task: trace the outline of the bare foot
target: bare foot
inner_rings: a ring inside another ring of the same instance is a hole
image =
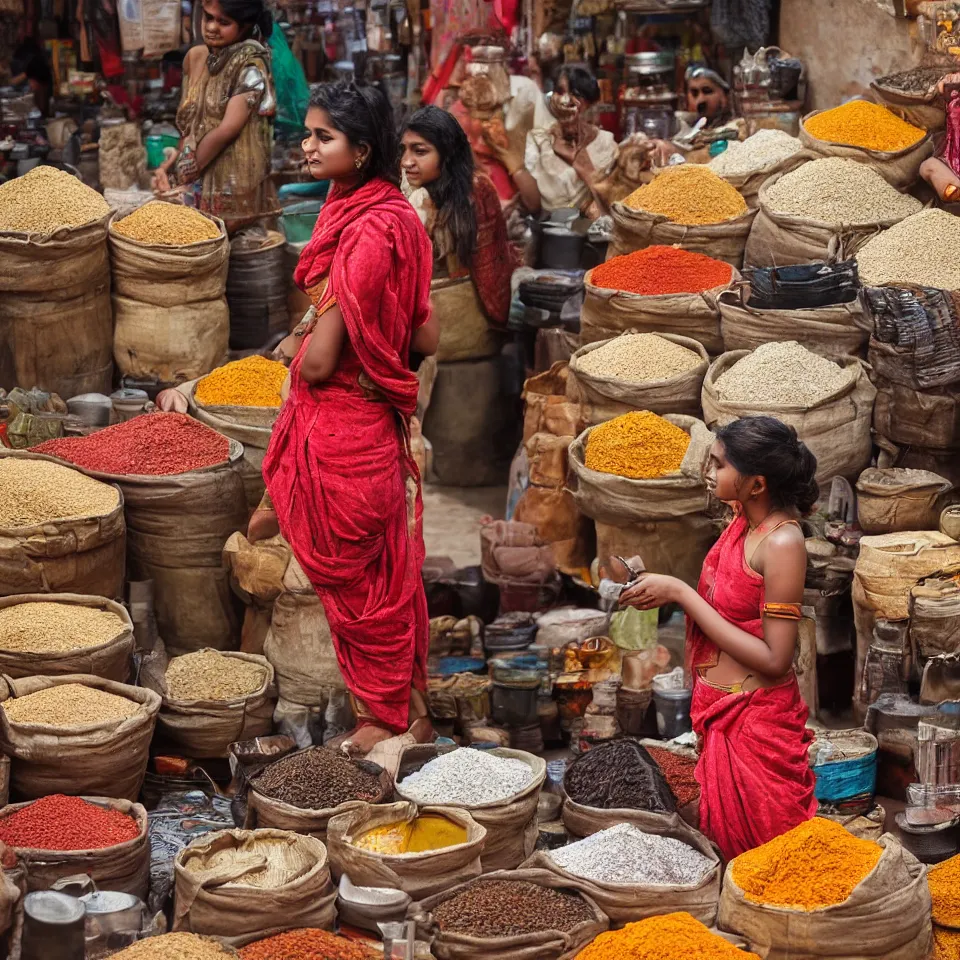
[[[407,732],[415,739],[416,744],[423,744],[432,743],[435,737],[435,732],[431,722],[428,717],[423,717],[414,721]]]
[[[338,747],[353,757],[364,757],[378,744],[393,737],[395,733],[385,728],[371,724],[367,724],[356,728],[343,738]]]

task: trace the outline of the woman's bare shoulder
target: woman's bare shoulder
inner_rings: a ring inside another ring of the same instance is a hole
[[[196,68],[205,60],[208,53],[207,47],[201,44],[190,48],[184,57],[183,64],[184,71],[189,74],[194,73]]]

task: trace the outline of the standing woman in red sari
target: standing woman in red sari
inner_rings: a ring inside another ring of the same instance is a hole
[[[436,349],[439,329],[430,317],[431,244],[423,226],[396,183],[397,144],[391,108],[377,88],[340,83],[318,87],[311,97],[303,148],[312,177],[332,180],[332,188],[296,269],[295,280],[315,304],[315,316],[282,343],[279,351],[291,357],[290,387],[263,464],[263,475],[280,530],[323,603],[341,671],[360,722],[348,737],[355,752],[366,755],[376,744],[409,730],[419,740],[430,736],[425,699],[428,614],[421,576],[424,555],[420,477],[409,446],[409,422],[417,401],[418,381],[411,369],[411,354],[431,355]]]
[[[799,520],[817,501],[816,460],[794,429],[771,417],[745,417],[717,430],[706,481],[714,496],[734,507],[735,518],[707,555],[697,590],[674,578],[648,573],[622,594],[621,602],[645,610],[677,602],[687,614],[687,663],[693,679],[691,720],[702,745],[695,775],[701,788],[700,827],[728,859],[766,842],[815,815],[817,803],[806,751],[813,736],[805,729],[808,716],[793,666],[806,570],[806,550]]]

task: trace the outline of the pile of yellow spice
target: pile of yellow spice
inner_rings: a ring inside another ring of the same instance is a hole
[[[224,405],[229,406],[277,407],[281,405],[280,392],[288,371],[282,363],[259,356],[251,356],[221,366],[198,381],[194,395],[196,402],[206,406]]]
[[[840,106],[823,112],[807,120],[803,127],[809,135],[823,141],[885,152],[899,152],[914,145],[924,138],[926,131],[900,119],[884,106],[862,100],[853,100]]]
[[[218,238],[222,235],[216,223],[190,207],[161,201],[151,201],[112,225],[115,232],[135,241],[155,245],[180,246]]]
[[[613,474],[631,479],[654,479],[679,470],[690,443],[690,437],[685,431],[659,416],[648,411],[628,413],[594,427],[588,437],[585,454],[585,466],[594,471]]]
[[[683,225],[703,225],[716,224],[742,216],[748,211],[746,201],[736,189],[706,166],[690,164],[682,164],[664,170],[651,182],[638,188],[623,201],[627,207],[667,217],[670,221]]]

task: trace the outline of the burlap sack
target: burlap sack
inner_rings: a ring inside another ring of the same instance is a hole
[[[927,471],[896,468],[868,468],[862,472],[856,483],[858,520],[862,529],[869,534],[881,534],[914,530],[933,530],[938,528],[943,496],[952,489],[952,484],[939,475]]]
[[[481,879],[534,882],[541,886],[579,894],[595,913],[593,919],[581,923],[566,932],[552,931],[508,937],[482,938],[441,930],[432,918],[431,911],[469,885],[463,884],[411,905],[407,916],[416,923],[418,939],[432,939],[431,953],[440,960],[571,960],[597,936],[609,928],[609,920],[595,902],[582,891],[579,884],[571,884],[551,872],[534,869],[496,871]]]
[[[118,506],[107,515],[50,520],[40,524],[18,527],[0,526],[0,596],[34,593],[68,593],[115,598],[123,597],[127,532],[124,513],[124,501],[122,491]],[[0,455],[52,460],[48,457],[24,451],[5,451],[0,448]]]
[[[230,744],[269,735],[273,728],[273,715],[277,700],[273,668],[263,656],[227,651],[222,655],[260,666],[264,669],[264,679],[259,689],[250,695],[231,700],[179,700],[170,697],[165,677],[169,661],[161,646],[143,667],[140,680],[143,686],[156,692],[162,699],[157,725],[157,734],[173,745],[176,750],[193,759],[228,758]]]
[[[565,483],[567,475],[567,451],[574,439],[573,435],[562,436],[558,437],[548,433],[541,432],[533,435],[525,444],[529,466],[529,483],[542,487],[560,487]]]
[[[558,436],[576,436],[582,428],[581,416],[578,404],[567,398],[567,387],[569,375],[568,362],[558,361],[547,371],[529,378],[525,381],[522,396],[524,403],[524,418],[523,443],[528,442],[535,433],[542,432]]]
[[[946,453],[955,456],[960,449],[960,384],[926,390],[918,390],[875,374],[873,378],[877,391],[874,409],[874,427],[877,433],[901,447],[915,447],[931,453]]]
[[[910,641],[915,657],[925,660],[931,657],[960,653],[960,586],[949,575],[960,571],[949,570],[944,572],[943,578],[925,580],[911,589],[909,604],[910,623],[909,628]]]
[[[0,232],[0,382],[7,390],[18,384],[28,389],[34,386],[60,394],[64,399],[88,392],[110,393],[112,377],[113,319],[110,296],[110,268],[107,241],[108,213],[98,220],[78,227],[64,227],[49,235]]]
[[[878,863],[842,904],[810,911],[797,910],[754,903],[748,900],[732,878],[733,861],[727,868],[720,900],[719,926],[746,939],[750,949],[764,960],[925,960],[932,949],[931,904],[924,866],[889,834],[878,840],[884,851]]]
[[[822,483],[838,475],[853,481],[870,462],[873,447],[871,428],[875,390],[860,360],[851,357],[838,360],[839,366],[853,371],[848,383],[813,406],[761,403],[737,403],[719,399],[716,385],[719,378],[738,361],[748,355],[749,351],[733,351],[723,355],[712,364],[705,377],[702,396],[705,422],[708,426],[723,425],[747,415],[767,415],[775,417],[795,428],[799,437],[817,458],[817,480]]]
[[[690,584],[697,583],[704,558],[717,533],[710,515],[712,507],[703,479],[703,470],[714,438],[702,422],[691,417],[667,415],[665,419],[688,432],[692,440],[679,472],[650,480],[635,480],[588,469],[584,463],[591,427],[570,446],[571,491],[583,513],[596,521],[597,555],[604,563],[607,557],[641,555],[647,569],[679,577]]]
[[[436,355],[437,362],[444,362],[479,359],[491,356],[499,352],[500,339],[490,325],[472,277],[468,276],[432,280],[430,297],[433,314],[440,324],[440,340]]]
[[[522,865],[522,869],[543,869],[552,873],[586,893],[610,919],[613,929],[654,916],[677,912],[687,912],[710,928],[716,924],[722,873],[722,863],[714,848],[704,836],[685,823],[678,814],[667,816],[648,814],[642,819],[633,816],[643,811],[598,811],[600,814],[630,814],[615,823],[633,823],[646,833],[680,840],[708,858],[713,865],[698,883],[685,885],[653,884],[646,885],[603,883],[578,877],[558,866],[546,851],[538,851]],[[564,815],[564,823],[570,828]]]
[[[140,828],[136,838],[104,848],[88,850],[64,851],[22,847],[14,847],[18,859],[25,868],[28,892],[48,890],[61,878],[83,874],[88,875],[99,889],[129,893],[145,900],[149,886],[150,851],[147,812],[139,803],[96,796],[84,796],[84,800],[103,808],[118,811],[134,819]],[[5,806],[0,812],[0,822],[14,813],[30,805],[28,802]]]
[[[216,936],[231,946],[240,947],[286,930],[305,927],[333,930],[336,919],[336,891],[331,881],[326,848],[318,840],[278,830],[252,831],[259,835],[296,844],[302,864],[297,878],[279,886],[254,885],[237,882],[247,874],[262,869],[267,861],[266,856],[251,856],[247,862],[200,874],[188,869],[192,859],[234,847],[252,834],[245,830],[224,830],[205,835],[179,852],[175,859],[175,896],[173,930]]]
[[[65,652],[34,652],[0,649],[0,673],[15,679],[30,676],[52,676],[68,674],[87,674],[126,684],[130,680],[131,658],[134,647],[133,624],[127,611],[122,605],[101,597],[66,594],[22,594],[0,599],[0,611],[25,603],[46,602],[93,608],[110,612],[120,619],[116,636],[98,645]]]
[[[913,125],[931,132],[942,130],[946,125],[945,106],[943,100],[936,88],[936,83],[925,91],[913,93],[886,86],[877,80],[870,83],[873,98],[901,119]]]
[[[259,504],[265,491],[265,485],[262,475],[262,464],[280,408],[224,405],[206,405],[198,403],[195,398],[196,381],[192,381],[177,388],[187,397],[190,415],[225,436],[237,441],[243,445],[243,458],[240,465],[246,496],[248,508],[253,511]]]
[[[439,806],[427,806],[419,808],[413,803],[398,802],[382,805],[366,804],[335,816],[328,824],[327,839],[333,873],[336,880],[344,873],[357,886],[383,887],[401,890],[417,900],[434,895],[480,875],[481,871],[480,859],[488,832],[463,809]],[[412,820],[421,815],[443,816],[467,830],[467,842],[431,851],[393,855],[387,855],[361,849],[353,845],[353,840],[365,831],[384,825]]]
[[[521,760],[531,768],[533,778],[525,788],[504,801],[463,807],[478,824],[487,829],[487,837],[481,856],[483,872],[514,869],[533,853],[538,836],[537,810],[541,788],[546,776],[546,762],[541,758],[522,751],[505,748],[497,748],[489,752],[494,756]],[[439,754],[438,748],[432,744],[408,746],[401,755],[397,774],[396,795],[401,799],[413,802],[404,790],[402,780]]]
[[[794,340],[812,352],[836,361],[847,356],[863,357],[869,334],[856,322],[863,317],[860,301],[806,309],[776,310],[750,308],[744,287],[724,293],[719,297],[720,325],[724,351],[752,350],[767,342]]]
[[[55,793],[83,796],[107,796],[135,801],[142,785],[149,756],[149,750],[161,698],[152,691],[86,675],[68,675],[55,677],[3,678],[2,700],[18,697],[67,683],[78,683],[122,696],[141,705],[132,717],[75,727],[58,727],[10,722],[4,711],[0,710],[0,750],[11,757],[11,794],[19,800],[28,800]]]
[[[868,165],[898,190],[905,191],[918,181],[920,164],[933,154],[933,142],[929,134],[914,145],[899,151],[877,151],[818,139],[807,132],[806,125],[809,120],[825,111],[813,111],[802,118],[799,137],[805,149],[819,157],[832,157],[849,158]]]
[[[775,175],[791,172],[809,160],[815,159],[816,155],[806,150],[800,150],[795,154],[745,174],[717,174],[737,190],[745,200],[751,210],[756,209],[759,203],[758,195],[760,189],[765,181]]]
[[[119,234],[111,223],[109,234],[113,280],[113,304],[115,323],[113,354],[119,370],[126,376],[164,382],[179,382],[196,379],[226,360],[229,336],[229,314],[225,296],[229,243],[222,220],[205,214],[221,231],[217,238],[179,246],[143,243]]]
[[[738,270],[743,264],[745,246],[756,211],[751,209],[739,217],[716,224],[687,226],[671,222],[666,217],[630,208],[619,202],[612,204],[613,238],[606,259],[656,245],[678,245],[683,249],[701,253],[729,263]]]
[[[698,340],[667,333],[660,333],[662,338],[698,354],[701,359],[699,364],[691,369],[664,379],[641,382],[633,382],[587,373],[581,366],[582,359],[604,345],[619,342],[615,339],[591,343],[580,348],[570,359],[571,380],[579,393],[581,410],[586,426],[593,426],[631,411],[646,410],[659,414],[679,414],[695,417],[700,416],[700,397],[703,380],[709,365],[707,351]]]
[[[593,522],[583,514],[570,492],[561,486],[542,486],[531,484],[522,494],[515,508],[513,516],[516,521],[533,525],[540,537],[551,545],[554,564],[559,571],[572,575],[578,574],[589,565],[593,557],[592,540]]]
[[[581,345],[608,340],[623,333],[657,333],[689,338],[696,341],[712,356],[723,351],[719,320],[718,297],[729,288],[729,284],[698,293],[664,294],[646,296],[594,286],[591,281],[592,270],[584,278],[585,294],[581,317]],[[740,278],[735,269],[731,277],[731,285]]]
[[[628,808],[616,808],[606,809],[587,806],[573,801],[564,792],[561,818],[568,831],[576,838],[584,838],[621,823],[631,823],[645,832],[662,834],[678,821],[679,814],[663,814],[644,810]]]

